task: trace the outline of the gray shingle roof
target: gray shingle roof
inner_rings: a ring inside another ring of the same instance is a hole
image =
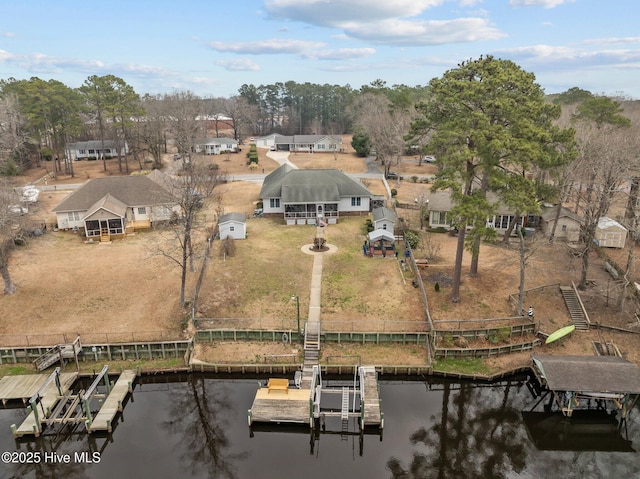
[[[337,201],[342,197],[352,197],[372,196],[371,192],[358,180],[339,170],[331,169],[308,170],[300,169],[294,169],[285,163],[265,178],[260,194],[260,198],[281,198],[286,203],[299,203],[321,201]]]
[[[241,223],[245,223],[246,221],[246,215],[241,213],[230,213],[220,216],[219,220],[219,224],[222,224],[231,221],[233,221]]]
[[[167,190],[151,179],[146,176],[124,176],[122,177],[98,178],[90,180],[70,195],[53,209],[53,212],[86,211],[108,194],[128,206],[144,206],[164,204],[175,204],[176,200]]]
[[[313,144],[325,138],[328,138],[333,141],[340,144],[342,143],[341,137],[337,137],[326,135],[295,135],[291,136],[280,136],[275,138],[275,144]]]
[[[388,208],[384,207],[377,207],[379,208],[374,208],[372,212],[374,221],[379,221],[385,219],[395,222],[396,220],[396,216],[394,212]]]

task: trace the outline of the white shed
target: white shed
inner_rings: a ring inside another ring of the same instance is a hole
[[[619,223],[612,219],[607,217],[601,217],[598,222],[594,239],[597,245],[601,247],[618,248],[624,248],[627,234],[627,229]]]
[[[222,241],[228,237],[235,239],[246,239],[246,215],[239,213],[230,213],[221,216],[218,224],[219,230],[219,236]]]
[[[393,235],[396,220],[396,216],[394,212],[388,208],[384,207],[377,207],[379,208],[374,208],[372,212],[373,216],[373,225],[375,230],[389,230]]]

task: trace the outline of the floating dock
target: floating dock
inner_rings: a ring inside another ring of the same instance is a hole
[[[122,412],[123,408],[123,403],[126,396],[133,391],[133,383],[137,375],[136,370],[125,370],[120,375],[118,379],[108,395],[98,413],[88,425],[87,428],[88,432],[103,431],[112,432],[112,422],[118,412]]]

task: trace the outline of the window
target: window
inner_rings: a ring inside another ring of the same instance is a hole
[[[447,225],[448,221],[447,212],[432,211],[432,224],[435,225]]]
[[[235,226],[231,225],[229,228],[230,233],[231,232],[234,232],[235,230]]]
[[[270,207],[273,208],[280,208],[280,198],[271,198],[270,201]]]
[[[383,223],[383,228],[381,229],[386,230],[387,228],[387,224],[385,223]]]
[[[95,155],[95,150],[91,149],[89,149],[89,154],[93,155],[94,153]]]
[[[566,232],[567,230],[567,226],[566,224],[562,224],[561,229],[562,232]]]
[[[79,221],[80,219],[79,212],[68,212],[68,217],[69,221]]]
[[[139,215],[146,215],[146,207],[138,207],[137,211]]]
[[[351,200],[351,206],[361,206],[361,197],[352,197]]]
[[[321,143],[319,144],[315,145],[316,149],[320,150],[324,150],[325,149],[325,145]]]

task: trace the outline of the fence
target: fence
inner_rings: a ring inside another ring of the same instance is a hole
[[[178,358],[185,358],[192,345],[192,339],[185,340],[107,344],[83,344],[78,356],[78,361],[105,361],[144,360]],[[0,350],[0,364],[31,363],[47,351],[52,346],[8,347],[3,346]],[[83,342],[85,336],[82,336]]]
[[[437,345],[438,341],[447,341],[445,340],[463,337],[466,340],[472,340],[498,338],[504,339],[516,337],[520,337],[531,334],[535,334],[537,328],[535,323],[531,322],[523,324],[490,328],[468,329],[460,329],[450,330],[446,329],[440,330],[434,330],[433,335],[433,342]]]
[[[144,331],[140,332],[117,332],[103,333],[89,332],[85,333],[75,332],[71,333],[49,334],[9,335],[0,335],[0,348],[11,347],[35,347],[39,346],[48,347],[59,344],[71,344],[77,336],[81,336],[83,343],[92,344],[135,343],[159,341],[169,341],[181,339],[175,331]]]
[[[394,343],[407,344],[428,344],[429,334],[425,332],[334,332],[324,331],[320,333],[321,341],[326,342],[372,344]],[[195,336],[195,341],[230,341],[247,340],[279,342],[284,341],[298,342],[298,337],[296,331],[284,330],[261,331],[253,330],[233,330],[217,329],[215,330],[198,330]]]
[[[322,319],[322,331],[359,332],[369,331],[384,332],[423,332],[428,331],[428,323],[424,319],[412,320],[393,320],[389,319],[356,321],[352,320],[326,320]],[[252,330],[275,331],[286,331],[288,335],[291,329],[297,335],[297,319],[260,319],[238,318],[222,318],[218,319],[206,318],[195,318],[194,323],[199,330],[217,329],[240,330],[248,331]]]
[[[447,357],[464,358],[489,357],[514,352],[519,352],[533,349],[536,346],[540,344],[540,340],[536,339],[536,340],[519,343],[493,347],[473,348],[441,348],[435,347],[433,351],[435,358],[449,358]]]

